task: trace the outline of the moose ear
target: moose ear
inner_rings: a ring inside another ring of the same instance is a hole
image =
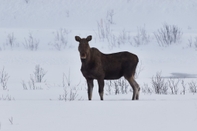
[[[92,40],[92,36],[90,34],[86,39],[87,41],[91,41]]]
[[[79,36],[75,36],[75,40],[79,42],[81,39]]]

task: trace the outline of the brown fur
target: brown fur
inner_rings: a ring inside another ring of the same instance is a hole
[[[101,52],[96,48],[90,48],[89,43],[87,42],[91,41],[92,37],[93,36],[89,36],[86,38],[82,38],[82,40],[79,36],[75,36],[75,40],[79,42],[79,45],[78,49],[80,54],[81,62],[82,62],[81,71],[84,77],[86,78],[88,87],[88,99],[90,100],[92,99],[93,81],[95,78],[98,82],[100,99],[103,100],[103,97],[104,79],[109,80],[119,79],[120,77],[124,76],[128,81],[133,89],[133,95],[132,100],[138,100],[139,98],[139,90],[140,90],[139,86],[135,80],[134,79],[134,78],[136,67],[138,63],[138,57],[134,54],[124,51],[126,52],[121,52],[110,54],[104,54]]]

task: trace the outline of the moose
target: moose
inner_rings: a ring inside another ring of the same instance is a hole
[[[91,49],[88,42],[92,40],[92,35],[90,35],[86,37],[88,38],[80,38],[79,36],[75,36],[75,40],[80,43],[79,44],[78,49],[79,52],[82,65],[81,66],[81,71],[87,82],[88,88],[88,99],[90,100],[92,99],[93,83],[94,78],[98,81],[100,100],[103,100],[104,88],[104,80],[112,80],[121,78],[123,76],[128,81],[131,86],[133,90],[133,93],[132,100],[138,100],[139,98],[139,94],[140,88],[138,84],[135,80],[134,78],[136,67],[138,63],[139,59],[138,59],[137,55],[127,52],[127,51],[109,54],[105,54],[101,52],[96,48],[92,47]]]

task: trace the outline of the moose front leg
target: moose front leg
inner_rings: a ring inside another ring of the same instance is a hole
[[[98,80],[99,90],[100,100],[103,100],[104,88],[104,79],[100,79]]]
[[[93,86],[94,86],[93,83],[93,79],[87,79],[88,91],[88,99],[91,100],[92,98]]]

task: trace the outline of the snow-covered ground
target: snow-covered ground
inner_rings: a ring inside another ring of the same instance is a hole
[[[81,130],[112,131],[127,130],[153,131],[164,130],[195,131],[197,127],[197,93],[191,93],[190,87],[193,83],[197,90],[197,72],[196,68],[197,64],[197,0],[191,0],[104,0],[17,0],[0,0],[0,109],[0,131],[38,131],[71,130],[76,131]],[[137,71],[137,80],[141,88],[140,97],[140,101],[131,101],[132,92],[116,95],[108,90],[109,86],[106,83],[104,101],[99,101],[98,89],[96,80],[92,101],[87,100],[86,82],[80,71],[80,62],[78,50],[78,44],[74,38],[77,34],[82,37],[93,36],[90,46],[95,47],[105,53],[110,53],[122,51],[128,51],[137,54],[140,60]],[[177,26],[181,32],[181,39],[176,43],[169,46],[160,46],[154,35],[164,24]],[[160,72],[168,87],[167,95],[158,95],[153,91],[149,93],[147,89],[153,89],[152,84],[152,79]],[[42,82],[36,82],[34,74],[36,66],[45,73]],[[169,82],[176,84],[178,82],[177,88],[178,90],[178,95],[172,95]],[[143,29],[145,31],[146,41],[141,38]],[[103,28],[105,36],[103,38],[101,31]],[[35,47],[29,46],[32,42]],[[69,101],[72,97],[75,101]],[[137,45],[137,40],[141,44]],[[1,80],[4,75],[5,80]],[[36,42],[38,46],[36,49]]]

